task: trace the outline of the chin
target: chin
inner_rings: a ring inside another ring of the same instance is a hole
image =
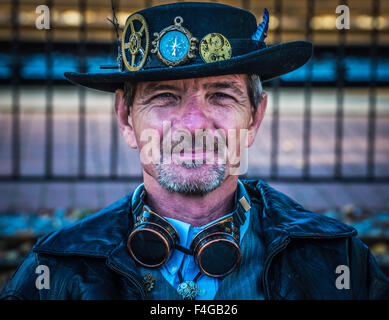
[[[207,164],[186,163],[184,164],[162,164],[156,165],[157,179],[160,185],[167,190],[188,195],[195,195],[202,196],[216,189],[224,181],[226,169],[226,165],[211,164],[213,165]]]

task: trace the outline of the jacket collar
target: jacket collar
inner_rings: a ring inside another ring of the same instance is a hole
[[[311,211],[304,208],[299,204],[284,194],[274,189],[262,180],[245,180],[244,183],[252,201],[256,201],[257,205],[260,209],[258,213],[259,215],[261,235],[266,249],[266,255],[270,256],[272,252],[293,238],[329,239],[334,238],[350,237],[356,235],[357,231],[352,227],[345,224],[339,221]]]
[[[262,201],[262,207],[263,209],[261,213],[263,221],[267,221],[268,228],[271,230],[276,230],[283,233],[287,233],[289,236],[297,238],[303,237],[310,238],[326,238],[347,237],[357,234],[355,229],[339,221],[311,211],[304,208],[299,204],[284,194],[274,189],[260,179],[259,181],[245,181],[248,184],[256,183],[255,188],[261,196],[259,197]]]
[[[125,239],[128,234],[132,224],[130,203],[132,192],[111,205],[96,213],[69,226],[48,234],[38,240],[32,251],[43,253],[57,255],[71,255],[101,257],[108,257],[113,250]]]
[[[39,239],[33,249],[36,252],[57,255],[71,255],[109,258],[116,261],[122,261],[125,256],[129,266],[133,264],[126,247],[126,241],[132,228],[132,210],[131,205],[132,193],[97,213],[70,226],[49,234]],[[305,209],[287,196],[275,190],[261,180],[242,180],[252,203],[258,205],[262,231],[266,246],[270,250],[286,238],[328,238],[349,237],[357,234],[355,229],[338,221]]]

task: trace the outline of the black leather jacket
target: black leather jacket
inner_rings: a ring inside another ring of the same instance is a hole
[[[264,211],[252,213],[258,214],[263,225],[263,237],[266,253],[261,285],[267,299],[389,299],[389,281],[379,268],[369,249],[356,236],[356,230],[340,222],[307,210],[283,194],[273,189],[262,181],[243,181],[252,201],[260,201]],[[147,295],[143,287],[142,280],[135,272],[135,263],[130,257],[126,245],[126,241],[132,226],[130,194],[100,212],[58,231],[48,234],[39,240],[3,290],[0,297],[4,299],[147,299]],[[35,271],[38,265],[47,265],[50,271],[50,289],[38,290],[35,283],[38,275]],[[350,271],[350,289],[338,289],[335,283],[339,275],[335,272],[338,265],[347,265]]]

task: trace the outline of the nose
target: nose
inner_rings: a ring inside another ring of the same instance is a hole
[[[195,134],[195,129],[212,129],[212,122],[210,118],[210,115],[204,103],[200,98],[196,97],[191,97],[193,98],[188,99],[182,109],[180,124],[182,128],[188,130],[191,134]]]

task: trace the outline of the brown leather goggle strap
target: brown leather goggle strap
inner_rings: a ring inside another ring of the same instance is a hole
[[[171,237],[173,244],[175,243],[179,243],[180,241],[178,232],[175,229],[166,219],[160,216],[156,213],[152,211],[145,206],[143,206],[143,210],[142,211],[138,211],[138,213],[135,217],[135,221],[134,228],[135,229],[139,228],[142,224],[152,224],[157,225],[162,229]]]
[[[218,237],[229,236],[233,238],[235,242],[239,244],[240,236],[240,229],[234,220],[234,214],[218,222],[207,227],[197,234],[193,239],[189,248],[194,252],[196,251],[198,246],[207,238],[211,236],[218,235]]]

